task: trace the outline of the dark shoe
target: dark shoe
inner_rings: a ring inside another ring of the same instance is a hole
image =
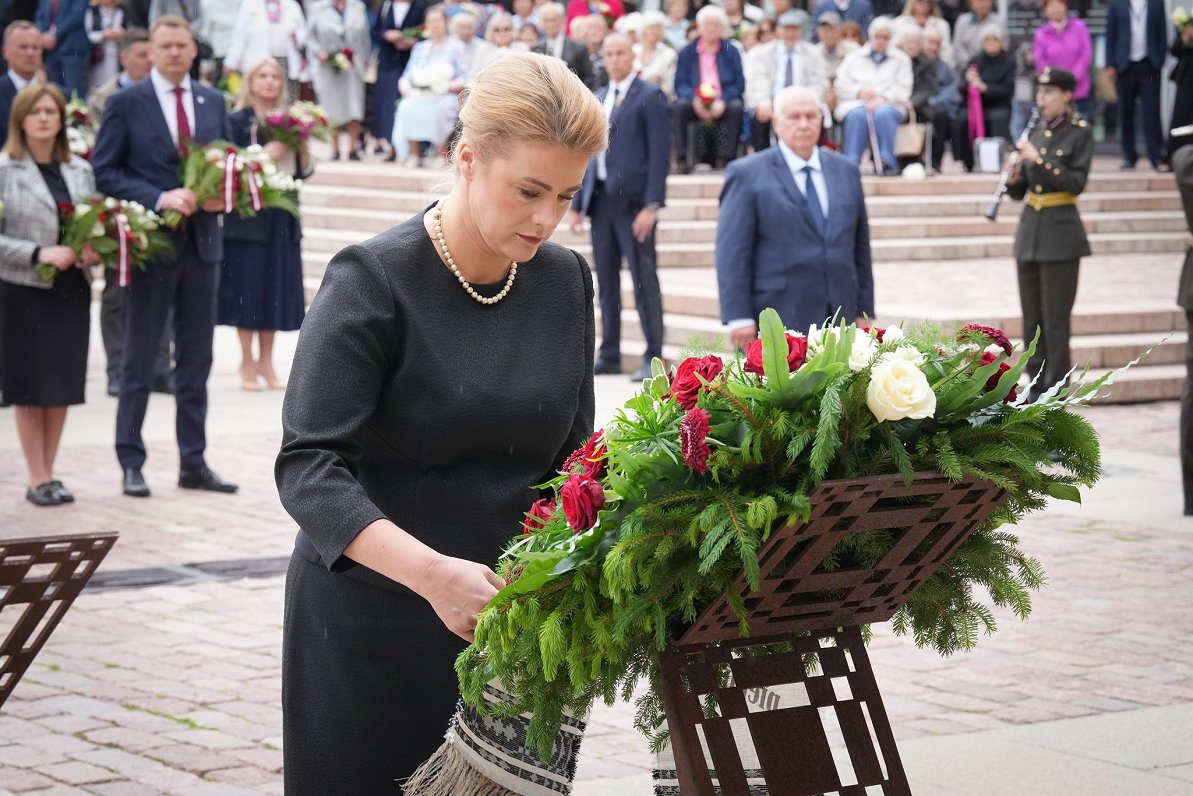
[[[53,480],[48,482],[61,502],[66,503],[74,502],[75,499],[73,495],[63,484],[60,480]]]
[[[396,151],[391,149],[383,158],[383,162],[396,162]]]
[[[129,467],[124,469],[123,484],[123,494],[135,497],[146,497],[150,496],[150,490],[143,477],[139,467]]]
[[[224,481],[205,465],[193,470],[181,470],[178,484],[180,488],[201,490],[225,493],[235,493],[238,489],[238,485]]]
[[[340,160],[341,156],[341,155],[339,151],[334,151],[331,156],[332,161],[336,161]]]
[[[619,374],[622,372],[620,363],[616,363],[598,359],[595,361],[593,371],[595,375],[604,375]]]
[[[360,161],[361,157],[359,153],[355,150],[348,153],[348,159],[352,161]]]
[[[378,155],[384,154],[386,150],[383,144],[377,144],[373,150],[373,154]]]
[[[1120,163],[1119,170],[1134,170],[1136,166],[1136,162],[1132,161],[1125,160]]]
[[[644,364],[632,373],[629,377],[631,381],[638,382],[648,379],[652,377],[652,370],[650,364]]]
[[[48,506],[60,505],[63,501],[58,495],[51,482],[47,482],[27,489],[26,499],[35,505],[43,507]]]

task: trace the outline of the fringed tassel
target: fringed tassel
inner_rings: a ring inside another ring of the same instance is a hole
[[[495,783],[472,766],[449,737],[429,759],[421,765],[401,788],[405,796],[518,796],[515,792]]]

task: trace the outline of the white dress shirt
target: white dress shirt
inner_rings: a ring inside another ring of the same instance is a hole
[[[1130,24],[1130,45],[1129,60],[1133,63],[1147,58],[1146,26],[1147,18],[1147,0],[1129,0]]]
[[[176,111],[177,103],[177,98],[174,92],[175,85],[171,83],[154,67],[149,74],[162,112],[170,132],[175,147],[179,146],[177,115]],[[188,124],[192,137],[196,132],[194,98],[190,78],[187,74],[179,85],[184,89],[182,96],[183,105],[188,119]]]
[[[627,78],[616,84],[610,83],[603,105],[606,119],[609,120],[615,107],[615,103],[624,99],[635,77],[632,73]],[[607,179],[606,156],[605,152],[601,152],[597,157],[596,170],[596,178],[602,181]]]
[[[827,186],[821,166],[818,147],[814,147],[811,156],[806,160],[798,155],[780,140],[777,145],[792,174],[797,188],[803,196],[807,199],[807,183],[808,175],[802,170],[808,165],[812,168],[811,176],[823,215],[827,220],[829,207]],[[737,329],[756,324],[757,319],[732,319],[726,323],[727,330],[731,332]]]
[[[37,82],[36,76],[28,80],[22,78],[10,68],[7,73],[13,83],[16,90],[18,92],[22,90],[30,84]]]
[[[562,60],[564,47],[567,38],[565,34],[561,32],[558,36],[553,39],[549,38],[545,40],[546,45],[545,49],[547,54],[551,55],[556,58]]]

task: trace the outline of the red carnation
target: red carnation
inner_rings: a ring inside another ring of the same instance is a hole
[[[577,449],[566,459],[562,469],[563,473],[570,473],[578,464],[583,467],[583,473],[591,478],[598,479],[604,474],[604,460],[606,452],[603,437],[603,430],[597,430],[583,447]]]
[[[707,460],[711,453],[711,449],[706,440],[709,432],[711,415],[706,410],[699,408],[691,409],[681,422],[679,432],[682,456],[686,464],[694,470],[701,473],[705,473],[709,471]]]
[[[354,53],[352,49],[348,48],[345,48],[341,51],[350,64],[353,63],[354,57]]]
[[[544,527],[556,509],[556,502],[554,498],[546,498],[536,501],[526,513],[527,515],[524,521],[524,535],[531,535]]]
[[[1005,361],[999,364],[999,370],[988,379],[983,392],[989,392],[995,390],[1001,377],[1006,371],[1010,370],[1010,367]],[[984,366],[992,363],[997,359],[997,355],[988,351],[983,352],[979,361],[979,366]],[[1003,399],[1004,403],[1009,403],[1015,401],[1017,397],[1017,390],[1013,385],[1009,392]]]
[[[957,342],[964,342],[968,339],[972,339],[975,335],[983,337],[990,343],[998,345],[1009,357],[1013,350],[1010,340],[1002,330],[977,324],[970,324],[961,328],[957,334]]]
[[[604,490],[599,482],[582,473],[572,473],[560,491],[560,495],[565,516],[575,532],[588,530],[595,525],[598,513],[605,503]]]
[[[674,397],[681,408],[688,410],[695,407],[699,393],[707,388],[701,380],[701,377],[707,384],[723,372],[724,362],[714,354],[700,358],[689,358],[680,363],[672,380],[669,395]]]
[[[788,348],[787,359],[789,371],[793,372],[802,366],[806,358],[808,341],[805,336],[788,333],[786,335]],[[761,339],[752,342],[747,350],[744,371],[761,376],[764,375],[763,348]]]

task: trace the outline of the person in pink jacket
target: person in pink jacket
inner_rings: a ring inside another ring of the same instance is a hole
[[[1084,117],[1088,117],[1090,98],[1090,73],[1092,58],[1092,47],[1089,32],[1082,20],[1075,16],[1069,16],[1068,0],[1045,0],[1044,8],[1045,22],[1035,31],[1033,49],[1035,70],[1037,75],[1050,66],[1070,71],[1077,79],[1073,97],[1078,112]]]
[[[606,22],[611,26],[613,21],[622,17],[625,13],[624,7],[621,0],[570,0],[566,6],[566,20],[568,35],[571,36],[571,25],[574,19],[578,17],[592,15],[599,15],[606,18]]]

